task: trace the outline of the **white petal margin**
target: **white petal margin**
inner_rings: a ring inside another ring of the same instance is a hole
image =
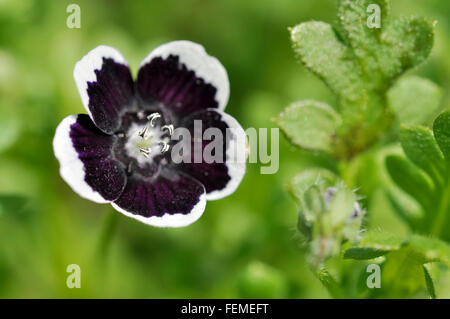
[[[206,205],[206,197],[204,192],[200,197],[198,202],[193,208],[189,214],[166,214],[161,217],[154,216],[152,217],[146,217],[128,212],[120,207],[116,203],[111,203],[114,209],[128,217],[135,219],[145,224],[157,227],[175,228],[188,226],[198,220],[202,215],[205,209]]]
[[[218,59],[207,54],[207,53],[202,45],[189,41],[183,40],[166,43],[160,46],[155,49],[141,62],[140,67],[150,62],[153,58],[158,57],[166,58],[171,54],[179,57],[179,61],[184,64],[185,64],[188,69],[194,71],[197,76],[201,78],[207,83],[211,84],[217,89],[216,98],[219,110],[224,110],[228,102],[230,91],[229,79],[225,69]]]
[[[109,203],[109,201],[105,200],[100,194],[92,189],[85,181],[85,172],[83,163],[80,160],[70,137],[70,128],[77,120],[77,115],[70,115],[62,120],[58,126],[53,141],[53,147],[54,153],[60,164],[60,174],[64,181],[78,194],[82,197],[98,203]]]
[[[225,197],[235,192],[244,177],[246,170],[246,164],[248,152],[247,151],[247,137],[245,132],[236,119],[225,113],[212,109],[208,109],[217,112],[221,114],[221,118],[228,126],[227,132],[229,129],[233,135],[233,139],[230,139],[228,148],[226,151],[226,165],[228,169],[228,174],[231,178],[225,188],[220,190],[216,190],[206,194],[207,200],[217,200]]]
[[[97,82],[97,77],[94,71],[102,69],[103,62],[103,58],[111,58],[116,62],[128,66],[128,63],[119,51],[112,47],[103,45],[100,45],[95,48],[86,54],[81,60],[76,63],[73,74],[82,102],[89,115],[95,124],[95,122],[89,108],[89,97],[87,92],[88,82]]]

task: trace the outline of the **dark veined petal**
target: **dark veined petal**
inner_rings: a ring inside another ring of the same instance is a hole
[[[138,95],[145,101],[149,103],[156,101],[161,102],[167,107],[179,115],[185,115],[200,110],[211,108],[224,109],[228,101],[229,95],[229,81],[226,71],[222,65],[216,58],[209,56],[201,45],[188,41],[174,41],[160,46],[151,52],[141,63],[136,83]]]
[[[57,128],[53,142],[54,153],[60,164],[60,173],[62,177],[76,193],[85,198],[100,203],[105,203],[118,198],[125,186],[126,182],[126,175],[120,163],[111,158],[111,148],[113,144],[114,137],[104,133],[97,128],[88,115],[84,114],[78,115],[71,115],[67,117],[61,122]]]
[[[246,149],[247,140],[245,132],[237,121],[232,116],[220,111],[209,109],[209,110],[198,112],[184,119],[182,126],[188,129],[191,133],[191,163],[181,163],[177,164],[177,168],[201,182],[206,187],[206,200],[217,200],[232,194],[237,188],[241,182],[245,173],[246,169],[247,150]],[[211,140],[202,139],[202,145],[201,149],[195,147],[195,140],[196,136],[194,130],[196,120],[201,122],[201,137],[208,128],[218,128],[222,134],[222,145],[223,149],[221,153],[222,157],[220,162],[215,160],[211,161],[204,157],[204,151],[208,144],[212,143],[216,137],[210,137]],[[200,163],[196,163],[195,157],[198,152],[202,152],[197,157],[202,159]]]
[[[146,224],[158,227],[181,227],[189,225],[199,219],[203,213],[206,205],[205,191],[203,186],[197,181],[188,176],[181,174],[171,174],[170,177],[161,175],[153,181],[144,180],[137,177],[130,177],[126,186],[121,196],[112,204],[115,209],[127,216],[138,220]]]
[[[116,131],[120,126],[120,115],[129,108],[133,106],[134,101],[133,82],[129,67],[126,61],[123,57],[116,49],[106,46],[98,46],[81,59],[75,66],[74,73],[74,77],[83,103],[91,118],[98,128],[104,132],[110,134]]]

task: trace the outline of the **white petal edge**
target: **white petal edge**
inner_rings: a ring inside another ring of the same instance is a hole
[[[94,71],[96,70],[100,70],[103,64],[103,58],[111,58],[116,62],[128,66],[128,63],[119,51],[112,47],[104,45],[100,45],[88,52],[81,60],[76,63],[73,74],[82,102],[89,115],[94,122],[95,123],[89,108],[89,97],[87,91],[88,86],[87,82],[97,82],[97,77]]]
[[[167,58],[170,54],[178,56],[181,63],[185,64],[188,69],[194,71],[197,76],[202,78],[207,83],[211,84],[217,89],[216,98],[219,110],[224,110],[228,101],[230,92],[230,88],[228,76],[226,70],[217,58],[211,56],[207,53],[202,45],[186,40],[179,40],[166,43],[156,48],[141,62],[140,67],[151,61],[153,58],[158,57]]]
[[[70,128],[72,124],[76,122],[78,115],[70,115],[62,120],[56,129],[55,135],[53,141],[53,148],[55,156],[58,160],[60,165],[60,174],[63,179],[73,190],[75,192],[84,198],[99,203],[109,203],[109,201],[105,200],[99,193],[95,191],[86,183],[84,166],[73,146],[70,136]]]
[[[229,128],[233,129],[233,133],[235,134],[235,138],[231,139],[229,146],[226,152],[226,165],[228,169],[228,174],[231,178],[225,188],[220,190],[216,190],[206,194],[206,200],[217,200],[228,196],[236,191],[244,176],[246,171],[247,149],[247,137],[245,132],[241,126],[235,118],[223,112],[219,112],[213,109],[209,109],[207,110],[215,111],[221,114],[221,119],[226,123]]]
[[[166,214],[161,217],[146,217],[128,212],[120,207],[116,203],[111,203],[114,209],[126,216],[137,220],[145,224],[157,227],[176,228],[188,226],[198,220],[202,215],[205,209],[206,205],[206,197],[204,192],[200,197],[198,202],[193,208],[189,214]]]

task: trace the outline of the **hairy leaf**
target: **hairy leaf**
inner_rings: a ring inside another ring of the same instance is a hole
[[[345,38],[353,48],[361,50],[358,55],[361,59],[374,50],[372,46],[377,45],[377,39],[379,36],[380,30],[384,25],[385,20],[389,13],[389,0],[338,0],[338,14],[340,29]],[[374,5],[378,5],[380,16],[380,28],[369,28],[368,23],[369,14],[376,13],[371,10]]]
[[[311,222],[306,219],[304,214],[303,213],[299,213],[298,216],[297,224],[297,228],[300,234],[301,235],[302,235],[304,240],[307,242],[311,241],[312,237],[312,226]]]
[[[382,280],[385,284],[387,291],[395,291],[398,293],[405,292],[409,294],[415,292],[422,287],[430,284],[423,281],[424,275],[423,265],[433,262],[440,262],[448,266],[450,255],[450,248],[447,243],[434,238],[430,238],[425,236],[413,235],[404,241],[399,249],[392,251],[386,255],[386,261],[384,264],[382,275]]]
[[[324,212],[326,208],[326,204],[325,204],[321,189],[318,185],[312,185],[305,191],[304,196],[303,207],[306,212],[311,216],[314,216]]]
[[[401,123],[408,124],[421,124],[430,119],[439,109],[442,97],[442,89],[429,80],[414,76],[408,77],[402,78],[392,87],[388,93],[388,99],[391,109],[395,112]]]
[[[331,224],[334,226],[344,223],[351,217],[354,211],[355,204],[356,198],[355,194],[350,190],[344,187],[339,187],[336,193],[329,204],[329,208],[331,220]]]
[[[294,176],[286,187],[289,192],[294,198],[298,204],[303,205],[303,200],[304,194],[307,189],[313,185],[317,185],[323,191],[327,188],[335,184],[337,180],[337,176],[328,170],[319,168],[315,168],[306,170]]]
[[[419,254],[424,261],[423,263],[434,262],[440,262],[450,267],[450,246],[445,242],[438,239],[419,235],[413,235],[406,241],[405,246],[410,247]]]
[[[295,103],[290,106],[274,120],[280,127],[287,137],[295,144],[305,149],[313,149],[331,152],[336,128],[340,121],[339,116],[331,107],[325,104],[313,101],[303,101],[305,102]]]
[[[391,251],[400,249],[401,246],[404,241],[401,237],[396,235],[384,232],[378,231],[370,231],[365,233],[364,233],[363,237],[358,246],[358,247],[375,249],[383,251]]]
[[[302,23],[291,29],[291,38],[293,47],[301,62],[309,69],[324,81],[336,95],[342,98],[351,99],[355,95],[359,96],[361,89],[361,74],[359,65],[353,60],[354,54],[345,44],[341,42],[332,26],[323,22],[311,21]]]
[[[435,138],[440,148],[446,159],[450,159],[450,111],[446,111],[437,117],[434,122],[433,126],[433,130]]]
[[[383,288],[390,292],[405,294],[409,295],[417,292],[420,288],[425,286],[423,279],[423,259],[413,249],[407,248],[402,248],[402,249],[389,253],[386,257],[386,261],[383,266],[382,276]]]
[[[422,219],[418,216],[413,214],[406,209],[405,206],[401,204],[398,200],[395,195],[388,191],[386,195],[391,205],[398,217],[404,221],[410,228],[411,230],[416,231],[420,229],[421,231],[425,226],[422,222],[421,224]]]
[[[409,126],[403,125],[401,132],[401,143],[404,151],[410,160],[429,174],[435,181],[442,182],[442,174],[444,170],[444,165],[443,156],[436,142],[430,129],[420,126]]]
[[[415,17],[403,17],[395,19],[389,19],[389,0],[339,0],[338,8],[339,28],[361,63],[363,73],[369,84],[381,86],[388,84],[395,78],[406,70],[419,64],[428,56],[433,45],[434,35],[434,21]],[[369,26],[370,19],[379,13],[379,26]]]
[[[430,53],[433,46],[434,38],[434,30],[435,22],[431,20],[419,17],[402,17],[394,20],[386,26],[386,28],[381,39],[384,47],[390,48],[379,54],[381,55],[380,62],[383,66],[384,71],[388,78],[395,78],[404,72],[408,69],[418,65],[424,61]]]
[[[373,248],[367,247],[363,247],[361,248],[351,248],[345,251],[344,256],[345,260],[346,259],[365,260],[372,259],[386,255],[389,251],[381,250]]]
[[[377,77],[380,72],[379,68],[379,64],[376,51],[380,50],[380,37],[389,12],[389,5],[388,0],[338,0],[338,11],[339,29],[347,41],[361,64],[365,75],[369,74],[373,77]],[[373,4],[377,6],[376,9],[380,14],[380,27],[368,27],[369,9],[373,8]]]
[[[404,191],[415,199],[425,208],[430,208],[432,204],[433,185],[427,176],[420,170],[406,159],[397,155],[391,155],[386,158],[386,164],[388,172],[395,183]]]
[[[390,252],[399,251],[407,252],[409,259],[413,258],[415,263],[422,265],[426,263],[435,262],[440,262],[450,267],[450,247],[447,243],[436,238],[433,238],[420,235],[412,235],[406,239],[403,239],[399,236],[384,232],[376,231],[371,231],[364,234],[362,239],[357,247],[351,248],[362,248],[385,252],[386,254]],[[353,256],[356,254],[351,251],[348,256]],[[361,258],[362,254],[356,255]],[[370,257],[372,255],[366,254]],[[389,258],[390,254],[386,256]]]
[[[429,293],[431,299],[436,299],[436,296],[434,284],[431,276],[425,265],[424,264],[423,268],[425,280],[426,286]]]

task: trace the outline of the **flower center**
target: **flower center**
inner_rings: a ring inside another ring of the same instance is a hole
[[[129,129],[126,135],[128,138],[125,144],[125,148],[127,155],[137,160],[139,164],[152,163],[155,156],[167,152],[169,148],[170,137],[173,132],[173,125],[168,125],[160,126],[156,124],[157,119],[162,116],[158,113],[153,113],[146,117],[149,120],[147,124],[143,125],[141,124],[133,123]]]

